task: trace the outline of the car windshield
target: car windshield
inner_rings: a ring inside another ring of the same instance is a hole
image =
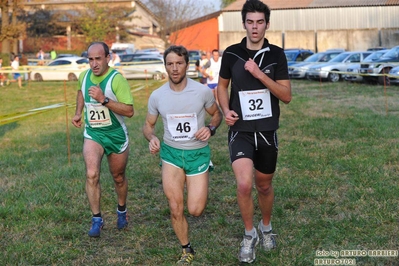
[[[59,61],[54,61],[49,64],[49,66],[55,66],[66,65],[70,65],[71,63],[70,61],[66,60],[57,60]]]
[[[382,58],[397,58],[398,56],[399,51],[399,47],[395,47],[397,48],[394,48],[390,50],[381,57]]]
[[[328,62],[342,62],[351,54],[345,53],[341,53],[343,54],[340,54],[335,57]]]
[[[380,51],[374,52],[366,57],[363,61],[366,62],[370,62],[374,61],[378,59],[386,53],[388,51],[384,50],[386,51]]]
[[[295,61],[295,55],[298,53],[294,52],[285,52],[285,54],[288,62],[289,61]]]
[[[316,53],[318,54],[314,54],[308,57],[303,61],[306,62],[319,62],[320,58],[321,58],[325,55],[321,53]]]
[[[310,56],[305,59],[304,62],[327,62],[331,60],[333,58],[340,53],[318,53]]]

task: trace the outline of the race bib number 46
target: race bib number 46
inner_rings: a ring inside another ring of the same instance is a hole
[[[243,91],[239,91],[239,97],[240,101],[243,120],[254,120],[266,118],[273,116],[272,115],[270,93],[269,89],[259,89],[261,90]]]
[[[198,129],[197,122],[197,118],[196,113],[191,113],[189,114],[167,114],[167,122],[169,131],[171,134],[173,140],[176,141],[185,141],[189,140],[193,138],[195,133]]]

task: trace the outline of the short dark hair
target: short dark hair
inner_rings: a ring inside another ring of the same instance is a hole
[[[269,23],[270,17],[270,12],[271,12],[268,6],[261,1],[259,0],[247,0],[244,4],[241,12],[242,18],[242,22],[245,23],[247,13],[253,13],[255,12],[264,13],[265,17],[266,23]]]
[[[166,64],[166,58],[168,54],[172,52],[177,54],[177,55],[185,57],[184,58],[186,63],[188,64],[189,62],[189,57],[187,49],[183,46],[179,45],[173,45],[166,49],[163,56],[165,64]]]
[[[94,42],[90,43],[87,49],[87,52],[91,46],[97,44],[98,44],[102,45],[105,53],[105,57],[109,55],[110,53],[110,51],[108,45],[106,43],[99,41]]]

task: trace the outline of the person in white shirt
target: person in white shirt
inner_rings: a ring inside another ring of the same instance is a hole
[[[220,54],[218,50],[214,49],[212,52],[212,57],[205,66],[206,70],[205,72],[205,76],[207,79],[207,83],[208,87],[212,90],[213,93],[217,103],[218,103],[217,92],[217,88],[219,77],[219,73],[221,65]]]
[[[13,62],[11,63],[11,67],[13,71],[19,71],[19,57],[17,56],[15,56]],[[17,81],[20,89],[22,88],[22,78],[20,73],[18,72],[13,72],[13,79]]]

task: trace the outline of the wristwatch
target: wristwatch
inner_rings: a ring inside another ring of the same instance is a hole
[[[211,136],[214,136],[216,132],[216,127],[211,125],[206,126],[210,129]]]
[[[102,104],[104,107],[108,102],[109,104],[109,98],[107,97],[105,97],[104,102],[103,100]]]

